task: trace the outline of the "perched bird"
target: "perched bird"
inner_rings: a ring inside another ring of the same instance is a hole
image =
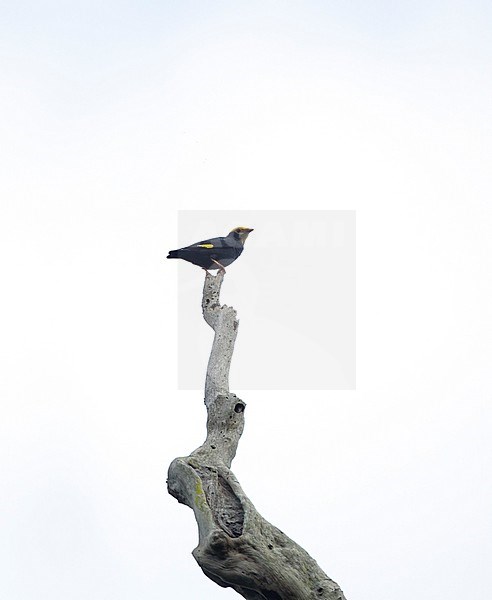
[[[243,250],[244,244],[249,234],[254,229],[243,227],[236,227],[225,237],[219,237],[201,241],[186,247],[179,249],[170,251],[167,258],[179,258],[201,267],[205,270],[219,270],[225,274],[225,267],[229,265],[239,257]]]

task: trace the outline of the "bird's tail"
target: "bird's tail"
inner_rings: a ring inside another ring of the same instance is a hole
[[[168,259],[173,258],[179,258],[179,251],[177,250],[171,250],[168,255],[167,257]]]

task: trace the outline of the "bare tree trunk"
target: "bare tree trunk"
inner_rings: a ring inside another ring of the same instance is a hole
[[[199,544],[193,551],[193,555],[205,574],[221,587],[231,587],[246,599],[254,600],[346,600],[340,587],[323,572],[313,558],[292,540],[262,517],[245,494],[230,468],[244,425],[245,403],[234,394],[229,392],[228,376],[238,325],[235,309],[220,305],[220,291],[223,279],[222,272],[215,277],[206,273],[202,305],[204,319],[216,331],[206,375],[205,402],[208,411],[207,437],[204,443],[187,457],[177,458],[170,465],[168,475],[168,491],[175,498],[193,509],[199,530]]]

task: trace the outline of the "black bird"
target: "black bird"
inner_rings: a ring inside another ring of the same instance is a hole
[[[206,270],[219,270],[225,274],[225,267],[229,265],[239,257],[243,250],[244,244],[249,234],[254,229],[243,227],[236,227],[225,237],[219,237],[201,241],[186,247],[179,249],[170,251],[167,258],[179,258],[201,267]]]

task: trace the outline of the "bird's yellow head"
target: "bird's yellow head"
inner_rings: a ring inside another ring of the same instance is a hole
[[[235,238],[240,240],[242,244],[244,244],[250,232],[254,231],[253,230],[252,228],[242,227],[236,227],[231,231],[229,235],[233,235]]]

